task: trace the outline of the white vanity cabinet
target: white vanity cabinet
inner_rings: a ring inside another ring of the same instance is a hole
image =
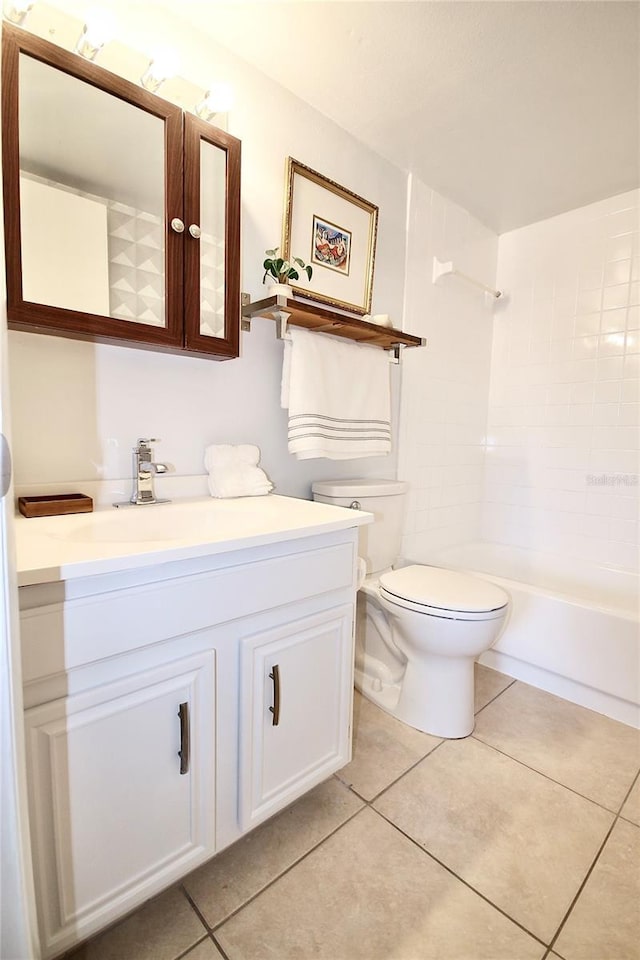
[[[162,882],[169,882],[214,852],[214,766],[205,759],[214,755],[214,651],[209,651],[26,710],[26,735],[31,787],[31,813],[42,926],[46,943],[54,947],[67,941],[68,934],[113,913],[146,896]]]
[[[42,955],[52,958],[95,933],[181,877],[350,761],[357,530],[355,526],[264,545],[165,562],[160,550],[157,563],[54,583],[41,582],[21,587],[21,629],[30,815]],[[274,704],[274,670],[278,680],[279,704]]]

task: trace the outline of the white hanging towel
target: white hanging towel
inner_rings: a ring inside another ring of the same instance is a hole
[[[299,459],[326,458],[336,460],[385,455],[391,453],[391,430],[389,365],[386,353],[381,349],[291,326],[289,330],[291,339],[285,341],[281,399],[282,407],[289,410],[288,429],[288,450]]]

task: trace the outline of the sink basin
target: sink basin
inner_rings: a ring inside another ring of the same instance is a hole
[[[103,522],[82,525],[64,535],[63,539],[87,542],[106,542],[171,541],[189,539],[199,539],[199,535],[204,535],[203,524],[192,518],[167,518],[163,521],[161,518],[136,516],[124,522],[118,518],[110,518]]]
[[[116,511],[97,512],[73,524],[66,524],[64,529],[49,532],[49,536],[70,542],[101,543],[174,542],[178,541],[205,542],[232,534],[238,527],[242,527],[252,512],[240,503],[210,501],[196,505],[173,504],[125,507]]]

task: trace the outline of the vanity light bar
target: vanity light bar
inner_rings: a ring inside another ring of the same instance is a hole
[[[101,7],[90,10],[74,48],[73,52],[92,62],[106,44],[116,36],[116,24],[114,16],[110,10]],[[209,123],[218,114],[228,113],[232,109],[234,98],[232,86],[222,80],[211,84],[193,109],[197,116]],[[152,93],[156,93],[167,79],[177,73],[177,54],[171,49],[163,49],[151,58],[147,67],[139,81],[141,85]],[[26,18],[34,6],[35,0],[3,0],[3,18],[17,26],[23,26]]]

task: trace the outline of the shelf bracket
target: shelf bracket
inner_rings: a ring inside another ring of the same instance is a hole
[[[241,295],[241,317],[240,328],[242,332],[251,332],[251,319],[244,316],[244,308],[250,306],[251,302],[251,294],[243,292]]]
[[[288,334],[288,321],[291,315],[291,314],[283,310],[273,311],[273,317],[276,322],[276,338],[279,340],[292,339]]]

